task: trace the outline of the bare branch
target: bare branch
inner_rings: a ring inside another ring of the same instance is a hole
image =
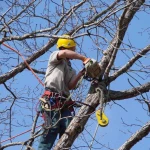
[[[0,76],[0,84],[4,83],[5,82],[13,77],[24,70],[24,69],[28,67],[26,66],[25,62],[24,62],[22,63],[21,64],[17,66],[9,72],[5,74]],[[48,51],[50,47],[51,47],[55,44],[56,40],[50,40],[45,46],[40,49],[42,50],[40,50],[27,59],[26,58],[26,62],[29,64],[31,63],[39,57],[43,55],[44,53]]]
[[[122,100],[130,98],[132,98],[141,94],[141,93],[145,93],[149,91],[150,89],[150,82],[149,82],[145,84],[144,84],[141,86],[133,88],[129,90],[121,91],[109,91],[109,96],[110,100]]]
[[[144,55],[148,52],[150,51],[150,45],[147,46],[147,47],[142,50],[138,53],[136,53],[138,54],[129,61],[128,62],[128,63],[116,72],[111,76],[110,76],[108,80],[110,81],[108,82],[111,82],[117,78],[119,76],[127,71],[139,58],[143,57],[143,55]]]
[[[130,4],[130,6],[125,9],[120,19],[119,25],[118,25],[119,27],[117,31],[115,36],[111,42],[110,45],[106,51],[105,50],[104,56],[101,61],[100,63],[101,71],[101,77],[102,77],[104,72],[105,72],[106,67],[109,66],[107,72],[106,70],[105,79],[107,75],[108,77],[108,73],[112,65],[115,58],[116,52],[117,54],[118,48],[119,48],[124,37],[129,24],[132,19],[134,15],[139,9],[145,1],[143,0],[137,0]],[[112,53],[113,54],[113,58],[112,55]],[[112,57],[112,61],[109,60],[111,60]],[[113,53],[114,52],[114,55]],[[109,63],[110,62],[110,65]]]
[[[146,136],[149,134],[150,130],[150,122],[148,122],[140,129],[127,140],[118,150],[128,150],[132,148],[135,144],[141,140]]]

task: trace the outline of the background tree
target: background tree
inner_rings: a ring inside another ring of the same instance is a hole
[[[145,150],[150,148],[148,141],[148,136],[150,129],[149,115],[150,109],[149,92],[150,88],[149,75],[150,63],[149,59],[150,55],[149,34],[150,34],[149,19],[150,8],[149,0],[118,0],[114,1],[94,0],[63,0],[59,1],[47,0],[8,0],[4,0],[0,2],[0,82],[0,125],[1,149],[37,149],[38,139],[41,133],[37,128],[41,126],[42,122],[41,118],[38,119],[39,114],[36,110],[39,98],[45,89],[35,77],[36,74],[44,83],[44,75],[50,53],[56,49],[55,45],[59,37],[63,34],[70,34],[78,42],[77,51],[89,57],[97,59],[101,68],[100,81],[95,84],[86,81],[71,95],[75,99],[84,102],[91,106],[84,105],[79,109],[76,110],[76,115],[65,133],[55,146],[54,150],[63,149],[114,149],[127,150],[132,148],[137,150],[142,148]],[[105,128],[101,128],[94,134],[97,123],[95,116],[95,110],[98,109],[101,102],[104,102],[105,111],[110,121],[109,125]],[[73,60],[73,66],[78,72],[83,66],[80,62]],[[35,74],[32,73],[28,65],[29,64]],[[4,139],[9,139],[6,144]],[[14,139],[14,135],[20,136]],[[26,132],[31,133],[25,136]]]

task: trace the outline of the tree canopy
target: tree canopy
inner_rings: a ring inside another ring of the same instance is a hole
[[[149,13],[150,1],[140,0],[62,0],[58,1],[50,0],[4,0],[0,2],[0,85],[0,133],[1,149],[10,149],[18,147],[21,149],[37,149],[39,136],[41,135],[40,128],[43,122],[38,111],[39,98],[43,93],[44,89],[43,85],[45,72],[50,54],[56,49],[56,43],[58,38],[65,34],[69,34],[77,43],[76,51],[87,57],[96,59],[99,63],[101,70],[98,82],[94,84],[90,81],[84,80],[78,89],[71,92],[73,99],[89,104],[76,109],[76,115],[70,124],[65,133],[55,144],[54,150],[71,149],[87,149],[91,150],[98,149],[118,150],[141,149],[149,149],[148,136],[150,129],[150,123],[149,119],[150,105],[149,95],[150,85],[150,47],[149,42],[150,28]],[[99,108],[101,104],[105,109],[104,110],[109,119],[109,123],[107,127],[99,127],[99,130],[95,130],[97,123],[95,112]],[[83,67],[82,62],[76,60],[72,60],[72,66],[78,71]]]

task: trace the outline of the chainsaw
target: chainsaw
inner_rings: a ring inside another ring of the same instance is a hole
[[[100,67],[97,61],[94,59],[87,58],[83,63],[84,64],[85,72],[85,78],[89,80],[96,79],[98,79],[101,71]]]

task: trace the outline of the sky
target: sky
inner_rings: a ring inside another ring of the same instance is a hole
[[[98,143],[100,143],[106,147],[105,149],[103,146],[102,150],[106,150],[110,147],[116,150],[134,133],[144,125],[149,119],[149,114],[143,109],[141,104],[133,98],[132,99],[117,101],[108,103],[105,109],[105,113],[109,119],[109,123],[107,127],[99,127],[95,139],[98,141],[94,141],[93,146],[100,149],[101,145]],[[148,32],[143,29],[148,28],[149,23],[150,25],[150,21],[148,18],[150,14],[142,13],[133,19],[125,37],[124,41],[128,43],[129,36],[133,46],[136,47],[143,48],[149,44],[149,36]],[[86,125],[86,129],[84,132],[84,136],[82,133],[76,141],[75,144],[80,144],[81,146],[85,146],[87,142],[90,144],[96,128],[97,126],[97,122],[95,118],[95,114],[93,114]],[[25,84],[29,87],[31,86],[41,88],[41,91],[43,91],[41,84],[37,86],[37,81],[31,73],[27,70],[17,75],[17,78],[20,79],[24,76],[25,80],[16,83],[17,88],[22,87],[21,85]],[[132,79],[126,75],[119,78],[110,84],[110,89],[117,90],[124,90],[132,88],[130,84],[125,79]],[[143,150],[150,150],[149,143],[149,137],[146,137],[134,146],[131,150],[141,150],[141,146]],[[97,57],[93,51],[90,45],[92,45],[90,38],[86,38],[87,44],[83,45],[83,48],[87,56],[88,57],[96,59]],[[117,56],[117,59],[114,65],[119,67],[125,64],[129,59],[123,54],[120,51]],[[73,66],[78,72],[83,67],[81,62],[76,60],[72,62]],[[27,139],[31,135],[28,133],[14,139],[13,142]],[[50,52],[37,59],[40,61],[44,60],[48,60]],[[15,135],[24,132],[24,129],[19,128],[12,134]],[[143,64],[146,65],[150,62],[148,60],[143,58],[142,61]],[[149,78],[145,78],[143,82],[137,75],[136,77],[143,83],[149,81]],[[48,62],[44,62],[39,64],[44,66],[42,68],[46,68]],[[5,93],[4,87],[0,86],[0,90]],[[4,1],[1,2],[1,11],[4,4]],[[57,48],[54,46],[51,50],[53,51]],[[16,111],[21,118],[22,115],[16,110]],[[138,83],[132,80],[132,83],[136,84]],[[147,105],[143,105],[144,108],[147,109]],[[10,148],[5,149],[8,150],[12,150],[11,146]],[[35,142],[35,149],[38,142]],[[30,130],[30,126],[25,129]],[[81,150],[86,148],[84,147],[79,149]],[[36,93],[30,94],[34,96]],[[25,115],[29,115],[27,111]],[[32,81],[30,83],[29,77]],[[90,131],[91,136],[88,135]],[[100,60],[101,56],[100,54],[99,58]],[[89,87],[90,83],[87,83]],[[35,100],[36,104],[38,100]],[[89,137],[86,140],[85,137]],[[136,70],[136,65],[135,68]]]

